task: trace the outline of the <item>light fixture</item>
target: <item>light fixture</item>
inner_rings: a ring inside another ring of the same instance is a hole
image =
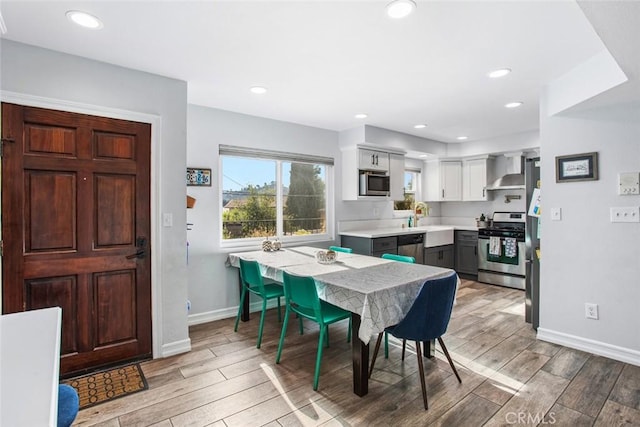
[[[427,125],[425,124],[418,124],[413,126],[415,127],[413,128],[418,129],[422,129],[427,127]]]
[[[463,140],[467,140],[468,138],[468,136],[459,136],[455,139],[462,141]]]
[[[507,75],[511,72],[511,69],[507,68],[501,68],[503,69],[498,69],[490,72],[489,74],[488,72],[488,77],[493,78],[498,78],[503,77]]]
[[[354,117],[358,119],[363,119],[368,117],[368,115],[364,113],[359,113],[354,116]]]
[[[396,19],[404,18],[413,12],[416,8],[416,3],[412,0],[394,0],[386,6],[387,13],[389,17]]]
[[[522,102],[518,101],[516,102],[512,102],[505,104],[505,108],[515,108],[519,107],[524,103]]]
[[[262,94],[266,93],[267,89],[264,87],[258,86],[254,86],[250,88],[250,91],[255,94]]]
[[[74,10],[66,11],[66,15],[68,19],[76,24],[89,29],[99,29],[103,28],[103,24],[101,20],[94,16],[88,13],[80,11]]]
[[[419,155],[419,158],[426,158],[429,156],[426,154],[423,154]]]

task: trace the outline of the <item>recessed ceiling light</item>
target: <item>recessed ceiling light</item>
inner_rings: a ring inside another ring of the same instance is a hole
[[[413,128],[418,129],[422,129],[427,127],[427,125],[425,124],[418,124],[413,126],[415,127]]]
[[[359,113],[354,116],[354,117],[358,119],[363,119],[368,117],[368,115],[364,113]]]
[[[396,19],[404,18],[410,14],[414,11],[416,7],[416,3],[412,0],[394,0],[386,6],[387,13],[389,17]]]
[[[103,28],[103,24],[101,20],[94,16],[85,12],[74,10],[72,10],[65,13],[68,19],[76,24],[86,28],[93,29],[99,29]]]
[[[267,89],[264,87],[258,86],[254,86],[250,88],[250,91],[255,94],[262,94],[266,93]]]
[[[488,75],[491,78],[498,78],[503,77],[507,75],[511,72],[511,69],[507,68],[501,68],[503,69],[498,69],[490,72]]]
[[[421,158],[426,158],[429,156],[426,154],[422,154],[418,156]]]
[[[523,102],[518,102],[520,101],[516,102],[512,102],[505,104],[505,107],[508,108],[515,108],[519,107],[524,103]]]
[[[468,138],[468,136],[459,136],[455,139],[460,140],[467,140]]]

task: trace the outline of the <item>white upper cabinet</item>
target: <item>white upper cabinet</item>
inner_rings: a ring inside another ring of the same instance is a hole
[[[359,151],[359,169],[362,170],[383,171],[388,172],[390,160],[389,159],[389,153],[385,152],[371,150],[361,149]]]
[[[467,201],[484,201],[489,200],[489,193],[486,189],[486,186],[493,181],[493,158],[486,156],[481,158],[467,159],[463,160],[462,173],[462,200]]]
[[[429,161],[425,162],[424,184],[426,201],[458,201],[462,200],[462,162],[457,160],[448,161]]]
[[[390,153],[389,157],[390,190],[390,198],[393,200],[404,200],[404,184],[405,162],[404,155]]]

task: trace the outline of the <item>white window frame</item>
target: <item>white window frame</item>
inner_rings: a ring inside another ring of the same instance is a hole
[[[325,157],[290,153],[233,146],[220,145],[218,168],[219,172],[219,201],[223,201],[223,169],[222,165],[224,156],[232,156],[241,158],[270,160],[276,163],[276,235],[269,238],[278,238],[283,245],[309,243],[321,241],[334,241],[335,208],[334,195],[334,159]],[[282,162],[289,162],[313,164],[320,164],[324,166],[326,171],[325,184],[325,222],[326,228],[325,233],[293,236],[282,236],[284,217],[284,207],[282,193]],[[221,248],[252,248],[259,247],[264,239],[263,237],[251,238],[223,239],[223,205],[219,203],[219,216],[218,239]]]
[[[414,190],[406,191],[403,192],[403,196],[406,193],[413,193],[415,201],[421,201],[421,170],[417,168],[405,168],[403,172],[403,184],[404,182],[404,175],[408,172],[414,174]],[[406,217],[414,214],[411,209],[405,210],[397,210],[393,209],[393,217],[395,218]]]

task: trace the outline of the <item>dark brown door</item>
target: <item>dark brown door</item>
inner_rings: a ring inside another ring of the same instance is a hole
[[[66,374],[122,361],[149,357],[151,353],[150,204],[150,125],[142,123],[2,103],[2,166],[3,314],[59,305],[63,310],[61,373]]]

